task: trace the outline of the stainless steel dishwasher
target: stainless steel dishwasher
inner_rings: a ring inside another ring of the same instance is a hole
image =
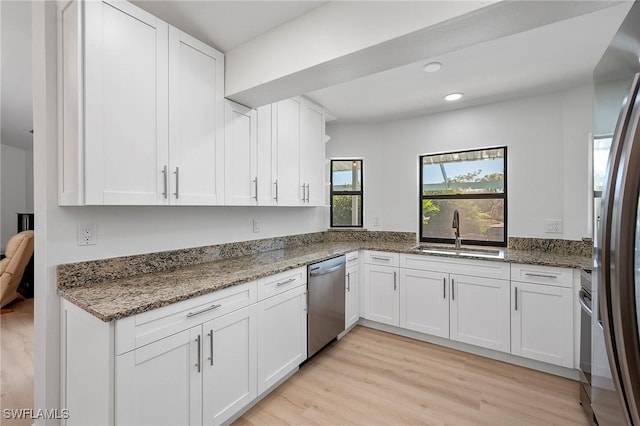
[[[308,266],[308,344],[307,353],[308,359],[341,333],[345,328],[345,269],[346,261],[344,255]]]

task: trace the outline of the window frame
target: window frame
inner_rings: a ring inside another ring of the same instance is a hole
[[[442,238],[426,237],[423,235],[422,212],[423,200],[428,199],[460,200],[483,199],[503,199],[504,211],[504,224],[503,241],[497,241],[471,240],[463,239],[461,240],[464,245],[492,246],[499,247],[507,247],[508,237],[508,203],[507,190],[508,150],[507,146],[494,146],[492,147],[476,148],[472,149],[422,154],[418,156],[419,175],[418,186],[418,234],[420,243],[438,243],[455,244],[455,238]],[[502,193],[466,194],[440,195],[423,195],[423,158],[435,155],[450,154],[455,154],[487,150],[493,149],[504,149],[504,184]]]
[[[330,215],[330,228],[364,228],[364,158],[332,158],[330,161],[330,168],[329,172],[330,176],[330,191],[329,195],[330,199],[330,207],[329,211]],[[360,168],[361,178],[359,191],[334,191],[333,178],[333,166],[334,162],[346,162],[344,161],[356,162],[354,161],[360,162]],[[359,215],[359,225],[334,225],[334,195],[339,195],[360,196],[361,204]]]

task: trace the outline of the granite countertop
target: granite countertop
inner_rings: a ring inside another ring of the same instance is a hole
[[[403,242],[376,242],[355,241],[351,242],[322,242],[290,248],[278,249],[250,255],[234,257],[178,268],[168,271],[141,274],[122,279],[114,279],[96,283],[71,287],[59,287],[58,292],[64,298],[105,322],[116,320],[239,284],[324,260],[356,250],[362,249],[413,254],[424,254],[414,250],[415,243]],[[591,257],[533,251],[504,249],[504,258],[494,259],[479,256],[465,255],[463,259],[473,259],[574,268],[591,268]],[[438,253],[428,253],[431,256],[459,257],[454,254]]]

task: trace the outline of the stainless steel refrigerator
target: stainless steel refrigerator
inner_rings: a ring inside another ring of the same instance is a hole
[[[595,104],[595,133],[613,133],[602,196],[600,215],[595,243],[595,269],[594,278],[596,285],[593,321],[592,376],[592,405],[596,421],[601,425],[640,425],[640,178],[640,4],[635,2],[594,72]],[[610,117],[614,109],[617,120]],[[607,129],[608,124],[612,127],[615,121],[615,129]]]

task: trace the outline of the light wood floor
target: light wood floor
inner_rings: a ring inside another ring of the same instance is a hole
[[[579,383],[559,377],[367,328],[358,326],[341,340],[333,344],[304,365],[301,370],[235,422],[235,426],[260,425],[457,425],[589,425],[579,403]]]
[[[32,425],[32,419],[12,420],[4,419],[4,409],[33,408],[33,378],[34,374],[33,357],[33,299],[18,299],[6,307],[15,311],[0,315],[0,425]]]

